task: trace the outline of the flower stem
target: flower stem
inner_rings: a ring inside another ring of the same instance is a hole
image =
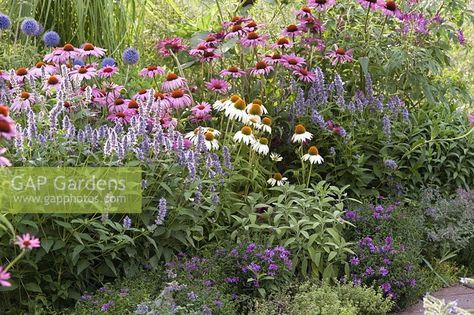
[[[26,252],[26,250],[22,250],[22,251],[14,260],[10,262],[4,270],[6,272],[12,267],[23,257]]]

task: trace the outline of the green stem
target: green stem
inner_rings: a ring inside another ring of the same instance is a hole
[[[308,188],[310,184],[310,182],[312,171],[313,164],[311,162],[310,165],[308,177],[307,183],[306,187]]]
[[[26,252],[26,250],[22,250],[22,251],[14,260],[10,262],[4,270],[6,272],[12,267],[23,257]]]

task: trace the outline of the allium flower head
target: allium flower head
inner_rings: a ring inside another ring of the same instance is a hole
[[[277,172],[273,174],[273,176],[269,179],[266,182],[272,186],[283,186],[288,180],[288,178],[287,177],[283,177],[281,173]]]
[[[308,153],[304,155],[303,155],[302,159],[305,161],[309,161],[312,164],[321,164],[325,161],[324,160],[319,153],[319,151],[317,147],[316,146],[312,146],[308,149]]]
[[[29,234],[30,233],[26,233],[21,236],[17,236],[15,243],[17,245],[22,249],[30,250],[34,248],[39,248],[40,246],[40,240],[34,236]]]
[[[140,56],[138,52],[135,48],[131,47],[124,49],[122,56],[123,62],[128,65],[133,65],[137,63],[139,59]]]
[[[334,50],[329,52],[327,55],[331,61],[332,65],[337,65],[335,64],[341,63],[352,62],[353,60],[353,53],[352,49],[346,50],[345,48],[339,47],[336,45],[334,45]]]
[[[11,26],[11,20],[10,20],[9,16],[6,15],[2,13],[0,13],[0,30],[5,30],[10,28]]]
[[[37,21],[35,19],[31,18],[26,18],[28,19],[24,19],[21,24],[21,30],[25,35],[30,36],[34,36],[38,33],[39,29],[39,25]]]
[[[311,140],[313,136],[311,133],[307,132],[305,127],[301,124],[298,124],[295,128],[295,132],[290,140],[295,143],[297,142],[300,143],[305,142]]]
[[[43,36],[43,40],[44,44],[48,47],[55,47],[59,46],[60,42],[60,37],[58,33],[53,31],[47,31]]]
[[[8,271],[7,273],[1,265],[0,267],[0,286],[6,287],[10,287],[11,285],[12,284],[8,281],[11,277],[11,275]]]
[[[110,57],[107,57],[102,60],[101,65],[102,67],[109,66],[115,66],[116,64],[116,60],[115,62],[114,58]]]

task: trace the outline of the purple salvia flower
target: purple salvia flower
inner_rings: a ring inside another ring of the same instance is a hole
[[[367,99],[372,100],[374,95],[373,92],[373,85],[372,81],[371,76],[368,72],[365,76],[365,95]]]
[[[323,117],[322,116],[316,108],[314,108],[312,112],[311,118],[312,122],[316,124],[323,130],[327,130],[327,124]]]
[[[125,216],[125,218],[123,220],[123,227],[125,230],[129,230],[131,227],[132,221],[130,217],[129,216]]]
[[[384,115],[383,120],[383,131],[386,137],[389,139],[391,138],[391,129],[392,129],[390,117],[388,115]]]
[[[79,143],[83,143],[84,142],[86,137],[85,136],[85,132],[83,130],[79,130],[77,133],[77,140]]]
[[[458,40],[460,44],[461,45],[465,45],[466,42],[465,39],[463,31],[460,29],[458,29],[456,33],[457,35]]]
[[[231,160],[231,157],[229,149],[227,146],[224,146],[222,151],[223,153],[223,155],[224,165],[227,169],[232,170],[233,168]]]
[[[195,204],[200,204],[202,199],[202,183],[199,183],[196,189],[194,196],[194,200]]]
[[[336,104],[341,107],[345,107],[344,90],[344,84],[339,74],[336,74],[334,80],[334,85],[336,93]]]
[[[30,143],[30,145],[35,138],[36,138],[37,134],[37,130],[36,117],[33,111],[30,108],[27,115],[28,117],[27,136]]]
[[[155,224],[157,225],[161,225],[163,224],[168,211],[167,207],[167,203],[166,199],[162,197],[159,201],[158,210],[157,217],[156,215]]]

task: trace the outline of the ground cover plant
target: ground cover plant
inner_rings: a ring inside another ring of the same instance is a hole
[[[473,149],[474,116],[468,110],[473,101],[464,80],[450,80],[445,71],[452,65],[451,50],[470,49],[462,28],[474,20],[467,1],[341,1],[205,3],[208,13],[170,0],[158,9],[169,12],[168,21],[183,20],[166,28],[162,15],[148,22],[148,1],[126,1],[124,8],[105,0],[94,5],[118,11],[95,25],[92,20],[101,16],[89,1],[77,1],[70,22],[64,14],[73,5],[60,2],[45,10],[48,1],[36,1],[29,7],[29,17],[12,5],[0,15],[0,37],[5,43],[0,52],[0,126],[0,167],[112,167],[138,166],[143,170],[141,214],[1,214],[0,219],[0,306],[8,313],[25,312],[130,313],[229,314],[285,312],[289,309],[318,314],[382,314],[405,307],[427,292],[449,284],[470,265],[455,254],[472,255],[470,203],[474,178]],[[264,304],[276,300],[282,301],[277,311]],[[115,29],[105,37],[100,36],[106,24]],[[139,23],[126,13],[132,12],[145,20]],[[326,298],[334,302],[326,305],[317,301]],[[121,27],[128,32],[120,42]]]

